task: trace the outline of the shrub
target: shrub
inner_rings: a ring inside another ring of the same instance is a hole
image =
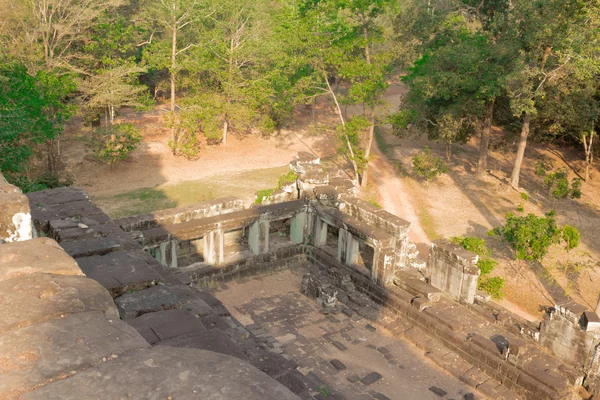
[[[167,145],[172,149],[173,153],[178,156],[183,156],[190,160],[194,160],[198,159],[201,148],[206,142],[206,138],[196,132],[180,127],[178,133],[176,143],[170,140]]]
[[[451,241],[461,246],[465,249],[478,255],[479,259],[477,265],[481,272],[481,276],[485,276],[490,274],[497,264],[497,261],[491,258],[491,252],[487,246],[484,239],[473,237],[452,237]]]
[[[556,199],[563,199],[567,197],[576,198],[580,198],[582,194],[581,189],[582,184],[580,178],[574,178],[570,186],[567,173],[564,169],[560,169],[548,175],[547,175],[544,181],[545,186],[549,189],[549,196]]]
[[[277,188],[280,189],[285,185],[290,184],[296,182],[296,181],[298,177],[296,173],[294,171],[290,170],[287,174],[280,176],[278,180],[278,184]]]
[[[56,173],[44,172],[38,178],[33,181],[28,178],[28,177],[21,175],[6,174],[5,179],[10,183],[20,188],[23,193],[28,193],[47,189],[51,189],[61,187],[67,187],[73,185],[73,180],[71,176],[66,176],[64,179]]]
[[[582,179],[580,178],[574,178],[572,182],[570,197],[574,199],[578,199],[581,198],[582,194]]]
[[[275,190],[276,189],[263,189],[265,190],[260,190],[256,192],[256,196],[257,196],[255,200],[255,204],[262,204],[262,202],[272,194]]]
[[[478,284],[478,289],[484,291],[489,294],[495,299],[500,299],[504,296],[501,292],[504,285],[504,279],[500,277],[488,277],[496,266],[498,262],[492,258],[490,249],[487,247],[484,239],[473,237],[453,237],[451,241],[462,246],[462,247],[479,255],[479,259],[476,265],[480,270],[481,272]]]
[[[529,199],[529,197],[527,193],[523,192],[520,193],[521,198],[525,201],[528,201]]]
[[[546,174],[546,165],[543,161],[539,160],[541,161],[537,161],[535,167],[535,174],[539,176],[545,176]]]
[[[141,141],[141,135],[140,130],[136,128],[130,123],[121,124],[98,128],[93,133],[91,143],[94,152],[99,159],[109,164],[125,159],[132,153]]]
[[[517,211],[520,212],[524,212],[524,206],[522,203],[517,206]]]
[[[427,181],[430,181],[434,179],[439,175],[448,172],[448,169],[440,157],[432,154],[431,150],[427,147],[426,147],[413,157],[413,169],[416,174]]]
[[[481,279],[479,280],[478,287],[479,290],[482,290],[489,294],[493,299],[500,300],[503,298],[502,290],[504,286],[505,282],[504,278],[498,277],[490,277],[492,278]]]
[[[580,235],[579,231],[575,228],[569,225],[565,225],[562,230],[562,239],[566,244],[565,246],[567,250],[573,249],[579,246]]]
[[[493,234],[500,236],[514,248],[516,258],[522,260],[541,260],[547,253],[550,246],[558,243],[562,240],[566,242],[565,247],[568,250],[577,247],[579,240],[579,233],[576,228],[567,225],[563,229],[558,226],[555,219],[555,212],[551,211],[543,217],[539,217],[534,214],[529,214],[523,217],[516,216],[511,213],[507,213],[507,220],[504,226],[494,229]]]

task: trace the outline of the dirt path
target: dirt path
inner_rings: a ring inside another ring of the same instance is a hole
[[[428,254],[429,246],[430,241],[420,224],[419,218],[416,212],[409,195],[402,180],[397,175],[395,165],[391,163],[381,151],[374,140],[372,149],[375,157],[370,164],[370,174],[377,186],[378,191],[382,199],[384,209],[389,212],[411,222],[411,229],[409,233],[409,239],[416,244],[419,251],[422,257],[426,258]]]

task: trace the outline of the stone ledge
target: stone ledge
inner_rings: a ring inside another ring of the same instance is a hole
[[[82,276],[83,274],[76,262],[69,256],[64,251],[54,240],[47,238],[38,238],[36,239],[20,242],[11,243],[0,246],[0,282],[24,275],[36,273],[47,273],[59,275],[78,275]]]
[[[61,400],[76,400],[93,398],[110,399],[130,398],[135,399],[185,399],[194,398],[210,400],[229,400],[234,399],[257,400],[273,399],[284,400],[298,400],[297,396],[278,383],[247,363],[232,357],[204,350],[158,346],[149,350],[130,353],[86,371],[74,375],[66,379],[54,382],[22,396],[24,400],[30,399]]]
[[[90,279],[78,276],[64,276],[35,273],[0,282],[0,293],[11,294],[0,296],[0,334],[31,325],[62,317],[71,314],[89,311],[102,311],[108,318],[119,319],[117,309],[109,293],[98,283]]]
[[[63,376],[72,374],[117,357],[129,351],[148,348],[148,343],[132,328],[118,319],[109,319],[99,310],[68,315],[19,329],[0,336],[0,394],[0,398],[5,398],[11,393],[24,392]]]

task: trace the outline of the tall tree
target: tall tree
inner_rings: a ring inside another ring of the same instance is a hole
[[[503,91],[504,78],[510,65],[510,56],[506,49],[495,41],[489,32],[489,22],[486,18],[478,19],[464,15],[464,3],[459,7],[443,7],[444,15],[432,14],[430,8],[420,10],[426,15],[422,18],[424,26],[434,26],[434,33],[422,31],[420,25],[415,27],[423,41],[420,45],[423,55],[414,65],[410,73],[405,79],[409,86],[406,106],[413,109],[427,131],[435,136],[445,136],[446,141],[460,137],[464,141],[472,133],[471,126],[480,132],[481,139],[477,173],[478,178],[484,175],[487,163],[487,154],[495,100]],[[449,121],[453,121],[451,125],[455,125],[456,129],[448,131]]]
[[[86,57],[81,47],[90,34],[90,29],[110,15],[110,11],[123,4],[124,0],[108,0],[99,2],[94,0],[26,0],[15,2],[4,1],[3,8],[6,12],[4,44],[13,52],[12,56],[25,63],[33,71],[42,68],[48,71],[66,70],[70,71],[83,72],[80,63],[81,58]]]
[[[99,71],[99,73],[80,83],[79,90],[83,93],[80,97],[87,109],[93,113],[103,112],[106,126],[112,125],[119,109],[125,106],[134,107],[143,106],[143,101],[142,96],[147,91],[146,87],[138,84],[137,79],[140,74],[146,71],[144,68],[137,67],[133,65],[123,65]]]
[[[536,117],[538,102],[546,97],[548,88],[559,83],[561,79],[569,75],[569,71],[581,67],[598,71],[598,54],[592,49],[597,49],[599,20],[598,5],[593,2],[582,2],[570,0],[552,0],[548,1],[534,0],[520,0],[514,2],[509,12],[510,40],[517,44],[519,61],[509,81],[508,87],[514,114],[523,118],[519,144],[511,177],[511,186],[518,190],[522,164],[532,121]]]
[[[386,76],[391,65],[392,58],[389,51],[381,51],[379,44],[383,39],[382,20],[396,2],[389,0],[362,1],[358,0],[305,0],[300,2],[301,14],[309,21],[313,21],[313,35],[327,39],[328,48],[324,49],[327,54],[326,58],[327,70],[323,71],[328,90],[334,98],[342,123],[342,132],[350,127],[364,129],[368,132],[364,137],[356,132],[345,132],[345,137],[355,170],[360,176],[361,184],[364,188],[368,182],[368,166],[373,140],[376,121],[376,106],[381,103],[381,99],[388,86]],[[348,127],[341,113],[338,97],[329,86],[328,72],[348,85],[345,101],[351,104],[362,104],[365,110],[364,115],[355,118],[362,118]]]
[[[171,137],[170,144],[173,149],[177,147],[176,124],[176,90],[177,76],[181,69],[180,56],[199,44],[198,37],[194,35],[194,25],[199,25],[203,19],[212,14],[206,3],[201,0],[148,0],[141,7],[140,24],[145,25],[149,35],[144,57],[150,66],[155,69],[168,69],[170,77],[170,127]]]

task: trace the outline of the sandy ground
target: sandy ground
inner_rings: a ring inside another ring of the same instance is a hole
[[[86,153],[85,141],[81,138],[90,133],[87,128],[83,128],[77,120],[69,127],[70,135],[63,146],[69,169],[73,173],[76,185],[83,187],[93,196],[104,196],[126,192],[135,189],[174,184],[184,181],[199,180],[219,174],[236,173],[252,170],[277,167],[285,165],[294,158],[299,151],[309,151],[323,157],[335,153],[336,145],[334,136],[328,132],[313,134],[307,129],[291,130],[283,130],[265,138],[255,135],[240,137],[232,136],[226,145],[204,147],[201,151],[200,158],[193,161],[172,155],[168,146],[168,130],[163,128],[161,113],[157,111],[146,115],[129,112],[123,115],[122,120],[133,121],[142,129],[143,142],[129,160],[109,166],[96,162],[91,155]],[[305,112],[298,115],[307,118]]]
[[[499,263],[493,274],[506,278],[504,306],[528,319],[539,319],[543,308],[562,301],[568,296],[594,310],[600,290],[600,272],[597,261],[600,257],[600,199],[600,180],[594,179],[584,185],[582,199],[549,200],[543,184],[543,178],[534,174],[536,160],[542,157],[551,161],[555,168],[564,167],[569,169],[570,178],[576,176],[574,170],[582,167],[577,151],[543,146],[530,146],[527,151],[521,178],[522,190],[528,193],[530,200],[524,201],[519,193],[510,187],[507,180],[512,168],[514,146],[509,145],[507,150],[491,150],[489,164],[490,172],[484,181],[477,181],[474,177],[477,155],[477,139],[463,146],[455,146],[455,155],[449,165],[451,171],[429,184],[423,183],[410,173],[412,156],[425,146],[432,148],[433,152],[443,157],[444,151],[442,144],[432,143],[423,138],[403,139],[384,133],[385,140],[391,146],[393,160],[400,163],[405,171],[409,171],[408,176],[401,178],[411,203],[427,210],[429,223],[428,230],[435,231],[437,237],[447,237],[467,235],[485,238]],[[580,247],[568,253],[558,246],[554,246],[541,264],[516,263],[513,253],[506,244],[486,234],[489,230],[502,225],[508,212],[524,215],[528,213],[542,215],[551,210],[556,210],[559,223],[572,225],[579,229],[582,235]],[[494,147],[505,141],[503,132],[496,128],[492,142]],[[390,187],[387,183],[380,187],[383,193]],[[524,205],[524,214],[517,211],[518,205]],[[592,176],[599,177],[600,173],[596,170]]]

